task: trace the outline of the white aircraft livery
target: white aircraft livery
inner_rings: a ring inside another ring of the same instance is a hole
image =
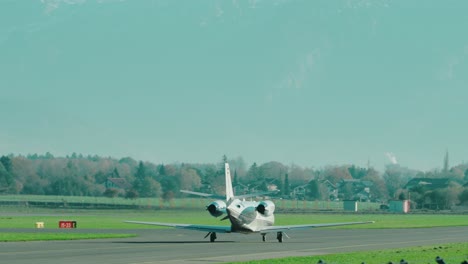
[[[258,196],[257,194],[238,196],[234,196],[229,166],[229,164],[225,162],[226,195],[225,200],[216,200],[208,205],[207,209],[212,216],[217,217],[226,214],[222,220],[229,219],[231,226],[225,226],[200,225],[190,224],[170,223],[152,222],[130,221],[124,221],[127,223],[164,226],[208,232],[205,238],[209,236],[212,243],[217,239],[216,233],[242,233],[246,234],[253,233],[258,233],[262,235],[262,240],[265,241],[266,234],[271,233],[276,233],[276,237],[279,242],[283,242],[283,234],[287,236],[284,232],[290,230],[309,228],[337,226],[361,224],[374,223],[373,221],[361,222],[328,223],[318,224],[293,225],[279,226],[274,226],[274,218],[275,204],[269,200],[257,202],[253,201],[246,201],[242,198]],[[183,192],[207,197],[215,195],[188,191]]]

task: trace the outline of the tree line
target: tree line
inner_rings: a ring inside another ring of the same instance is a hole
[[[25,156],[21,155],[3,155],[0,159],[0,194],[22,194],[76,196],[122,196],[130,199],[140,197],[158,197],[168,200],[183,195],[178,191],[182,189],[219,194],[224,193],[224,163],[229,161],[234,186],[238,194],[259,191],[277,190],[275,195],[286,198],[290,197],[311,200],[357,199],[358,191],[366,192],[366,199],[374,201],[385,201],[389,199],[405,199],[412,195],[414,201],[422,204],[438,202],[449,208],[452,205],[468,202],[468,189],[464,186],[468,180],[468,164],[462,164],[449,168],[445,165],[443,170],[436,170],[424,172],[410,169],[394,164],[387,165],[382,173],[371,167],[365,168],[353,165],[328,166],[321,168],[304,168],[295,164],[287,165],[274,161],[261,164],[254,163],[249,166],[241,157],[229,159],[224,155],[217,163],[205,164],[176,163],[172,164],[156,164],[149,162],[137,161],[129,157],[118,159],[113,158],[78,154],[74,153],[65,157],[56,157],[50,153],[41,155],[35,154]],[[451,178],[450,185],[440,190],[419,187],[408,191],[404,188],[407,182],[414,178]],[[108,183],[109,179],[121,179],[126,185],[109,187]],[[357,186],[361,186],[363,190],[357,190]],[[339,192],[331,192],[334,187]],[[298,197],[298,189],[303,190]]]

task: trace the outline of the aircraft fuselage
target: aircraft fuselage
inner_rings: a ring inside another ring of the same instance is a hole
[[[259,232],[263,227],[268,226],[272,226],[274,223],[274,215],[272,214],[268,216],[260,214],[256,209],[259,203],[258,202],[242,201],[238,199],[235,199],[231,201],[226,209],[231,225],[233,232],[246,233]]]

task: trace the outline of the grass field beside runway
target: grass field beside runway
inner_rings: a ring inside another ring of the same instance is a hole
[[[358,263],[375,264],[389,263],[391,261],[394,263],[399,263],[403,259],[410,263],[435,263],[435,257],[440,256],[447,263],[460,263],[464,260],[468,260],[468,243],[450,243],[431,246],[423,246],[403,248],[396,249],[382,250],[336,254],[301,257],[292,257],[254,261],[244,262],[233,262],[236,263],[259,264],[270,264],[281,263],[292,264],[317,263],[321,260],[328,264]]]
[[[72,220],[77,221],[77,228],[117,229],[140,228],[152,228],[154,227],[143,225],[134,225],[123,222],[127,220],[163,222],[184,223],[212,225],[228,225],[229,221],[220,221],[220,218],[211,217],[205,210],[201,211],[189,210],[140,210],[136,211],[128,210],[61,210],[35,209],[37,210],[2,212],[0,215],[0,228],[34,228],[36,222],[44,222],[45,228],[58,228],[58,222],[62,220]],[[292,225],[316,223],[350,222],[361,221],[377,221],[373,224],[337,227],[335,228],[416,228],[431,227],[454,226],[468,226],[467,215],[459,215],[413,214],[322,214],[318,213],[298,214],[283,214],[276,214],[276,225]]]
[[[361,228],[365,229],[374,228],[382,229],[391,228],[419,228],[432,227],[455,226],[468,226],[468,215],[429,214],[302,214],[294,214],[290,215],[284,214],[276,215],[276,225],[299,224],[316,223],[339,222],[371,221],[375,221],[375,224],[337,227],[334,228],[351,228],[356,229]]]
[[[43,222],[46,229],[58,229],[58,222],[64,220],[72,220],[77,222],[77,228],[94,229],[128,229],[165,228],[155,226],[139,225],[124,223],[125,220],[183,223],[210,225],[228,225],[229,221],[222,221],[218,218],[211,217],[206,211],[177,209],[173,210],[85,210],[23,208],[9,208],[0,212],[0,228],[14,229],[19,228],[34,228],[36,222]],[[280,213],[276,215],[276,225],[292,225],[316,223],[350,222],[361,221],[377,221],[373,224],[337,227],[336,228],[368,229],[373,228],[414,228],[452,226],[468,226],[467,215],[408,214],[357,214],[349,213],[345,214],[315,213],[300,214],[296,213]],[[80,238],[71,238],[70,234],[66,233],[62,235],[53,235],[42,233],[34,233],[29,236],[22,234],[0,233],[0,241],[19,241],[76,239],[93,238],[114,237],[114,234],[98,234]]]

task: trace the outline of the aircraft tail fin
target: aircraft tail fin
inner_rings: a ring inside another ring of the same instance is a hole
[[[227,163],[225,163],[225,172],[226,190],[226,201],[227,201],[231,200],[234,196],[233,190],[231,177],[230,173],[229,164]]]

